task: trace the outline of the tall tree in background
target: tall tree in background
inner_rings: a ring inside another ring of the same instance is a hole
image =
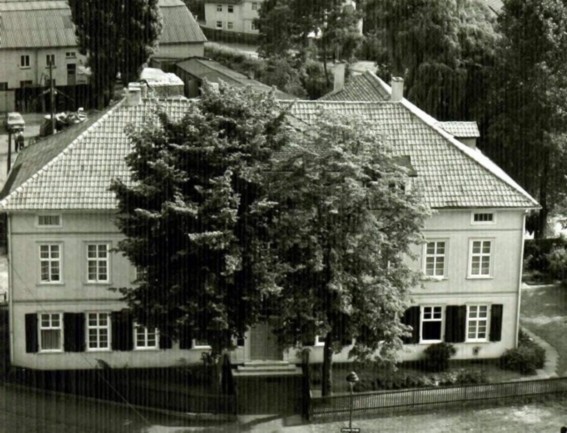
[[[266,200],[265,173],[271,171],[271,155],[285,143],[286,135],[282,123],[284,116],[271,94],[254,92],[250,89],[238,90],[223,86],[217,91],[206,86],[202,98],[192,103],[181,120],[175,123],[162,113],[158,119],[149,119],[143,127],[129,131],[134,150],[127,158],[133,182],[116,181],[112,187],[119,201],[117,223],[125,238],[118,247],[139,270],[136,287],[120,288],[137,321],[146,326],[159,328],[161,335],[186,341],[195,338],[206,340],[212,348],[212,358],[218,368],[221,354],[232,347],[234,339],[243,336],[247,329],[262,317],[267,300],[277,291],[278,265],[273,260],[268,233],[269,215],[274,205]]]
[[[406,96],[419,107],[440,120],[462,120],[481,115],[486,95],[486,78],[493,59],[494,46],[497,40],[497,35],[494,29],[494,15],[483,3],[476,0],[441,0],[432,2],[427,0],[368,0],[366,7],[365,31],[376,46],[371,50],[379,63],[383,64],[385,58],[389,58],[389,65],[385,72],[405,79]],[[391,77],[382,75],[386,80]]]
[[[498,48],[497,60],[492,80],[493,84],[491,96],[492,119],[489,135],[491,146],[488,150],[493,159],[540,201],[542,209],[537,218],[531,223],[537,237],[543,236],[548,215],[558,203],[564,200],[566,190],[565,178],[567,159],[567,48],[567,4],[562,0],[506,0],[499,21],[502,38]]]
[[[407,328],[399,321],[407,306],[409,288],[415,284],[417,275],[407,265],[411,245],[421,241],[420,230],[428,211],[416,191],[404,189],[407,179],[406,172],[389,154],[389,150],[372,131],[370,124],[324,112],[295,140],[296,150],[278,166],[278,170],[272,173],[271,192],[279,203],[277,221],[272,238],[287,269],[281,284],[283,288],[272,319],[275,332],[284,347],[303,340],[313,344],[316,335],[325,340],[322,373],[322,393],[329,396],[331,390],[332,355],[355,338],[356,344],[351,355],[363,360],[376,356],[385,366],[395,363],[395,354],[402,346],[400,338]]]
[[[121,73],[124,81],[137,79],[141,67],[148,59],[155,48],[162,26],[161,17],[158,5],[158,0],[69,0],[73,21],[76,26],[76,31],[80,48],[82,53],[88,55],[88,63],[92,71],[92,84],[97,106],[101,108],[107,105],[111,98],[117,73]]]

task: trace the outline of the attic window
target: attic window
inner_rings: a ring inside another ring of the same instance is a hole
[[[61,215],[38,215],[37,225],[40,227],[61,227]]]
[[[482,212],[484,213],[474,213],[472,222],[475,224],[490,224],[495,222],[495,217],[494,213],[486,212]]]

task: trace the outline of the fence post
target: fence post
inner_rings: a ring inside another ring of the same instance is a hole
[[[310,380],[309,357],[310,355],[309,351],[304,351],[302,359],[303,381],[303,394],[302,398],[303,402],[303,415],[309,422],[311,419],[311,399]]]

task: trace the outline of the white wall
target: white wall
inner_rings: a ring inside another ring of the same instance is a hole
[[[220,29],[216,26],[217,21],[222,21],[222,30],[245,33],[258,34],[258,30],[252,30],[251,25],[254,19],[258,17],[258,11],[263,0],[256,0],[255,2],[249,1],[243,1],[242,3],[233,5],[233,13],[228,12],[228,5],[221,2],[217,3],[205,3],[205,15],[206,27],[216,29]],[[253,3],[257,3],[257,10],[253,10],[252,7]],[[232,22],[233,26],[231,30],[228,27],[228,22]],[[222,7],[222,11],[217,11],[217,5]]]

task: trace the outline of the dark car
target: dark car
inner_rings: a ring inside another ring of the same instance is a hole
[[[9,132],[13,132],[21,130],[24,130],[25,126],[25,121],[21,114],[17,112],[12,112],[8,113],[7,112],[4,122],[5,129]]]

